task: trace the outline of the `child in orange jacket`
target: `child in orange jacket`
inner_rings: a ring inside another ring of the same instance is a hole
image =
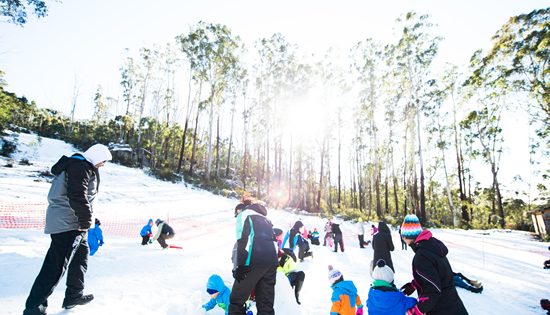
[[[328,277],[333,293],[331,298],[332,304],[330,315],[363,315],[363,306],[359,295],[355,286],[352,281],[345,281],[341,272],[335,269],[330,265],[328,265],[329,271]]]

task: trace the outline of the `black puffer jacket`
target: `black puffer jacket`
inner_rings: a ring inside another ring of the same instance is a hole
[[[376,264],[379,259],[383,259],[390,268],[395,272],[392,260],[390,251],[394,250],[393,242],[391,237],[391,233],[389,228],[385,222],[379,222],[378,231],[373,235],[372,246],[374,251],[373,258],[373,266],[376,266]]]
[[[453,272],[449,262],[446,257],[448,250],[446,246],[440,241],[433,237],[429,230],[424,230],[417,238],[411,247],[415,252],[412,265],[413,269],[413,284],[417,290],[419,301],[417,305],[422,312],[428,315],[467,315],[468,313],[459,296],[454,285],[453,278]]]
[[[258,204],[254,204],[249,206],[237,216],[237,225],[236,229],[237,235],[237,249],[236,253],[237,257],[236,262],[238,266],[275,266],[278,264],[277,251],[277,247],[273,230],[273,226],[270,220],[266,218],[267,212],[266,208]]]

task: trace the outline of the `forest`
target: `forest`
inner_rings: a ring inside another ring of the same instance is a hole
[[[137,51],[127,50],[119,68],[120,95],[106,95],[100,81],[93,96],[94,114],[90,119],[74,119],[80,96],[75,87],[70,114],[52,110],[11,92],[0,70],[0,129],[35,133],[41,136],[61,139],[83,149],[95,143],[107,144],[113,150],[114,162],[143,169],[164,180],[183,181],[225,196],[251,195],[266,202],[269,206],[304,210],[311,213],[396,222],[409,213],[416,213],[426,226],[452,226],[464,228],[503,228],[529,230],[532,226],[529,212],[548,203],[550,136],[550,7],[512,17],[495,32],[488,50],[473,51],[468,68],[436,61],[442,37],[428,15],[412,12],[401,15],[394,22],[397,39],[383,43],[367,37],[343,53],[332,49],[319,56],[306,55],[280,32],[246,45],[227,25],[200,22],[162,46],[143,47]],[[517,127],[505,123],[507,117],[522,113],[528,116],[530,136],[518,150],[529,150],[529,161],[517,161],[528,169],[543,169],[517,178],[529,187],[528,191],[503,192],[499,169],[518,166],[500,164],[505,145],[504,129]],[[4,137],[0,153],[7,157],[16,150],[16,139]],[[490,185],[480,184],[481,173],[471,166],[478,162],[491,177]]]

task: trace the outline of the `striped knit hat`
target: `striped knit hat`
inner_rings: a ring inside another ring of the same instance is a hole
[[[408,214],[404,219],[403,223],[401,227],[401,234],[403,238],[410,239],[416,239],[418,235],[422,232],[422,229],[421,225],[417,216],[413,214]]]

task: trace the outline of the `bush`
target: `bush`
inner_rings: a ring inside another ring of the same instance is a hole
[[[4,156],[5,157],[9,157],[16,151],[17,147],[16,143],[12,141],[7,140],[3,139],[5,140],[2,140],[2,147],[0,150],[0,155]]]
[[[176,182],[182,179],[169,168],[163,167],[165,168],[157,169],[153,170],[152,172],[154,176],[161,180],[175,182]]]

